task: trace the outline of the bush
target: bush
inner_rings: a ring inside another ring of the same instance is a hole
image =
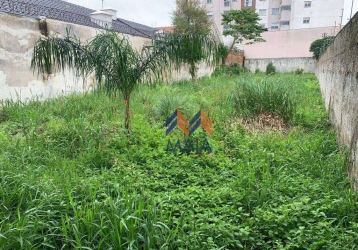
[[[232,63],[228,66],[223,65],[221,66],[216,68],[212,75],[213,76],[218,76],[222,75],[231,76],[240,75],[247,72],[247,69],[245,69],[238,64],[236,63]]]
[[[220,43],[218,47],[218,53],[220,56],[222,61],[222,65],[226,64],[225,63],[225,61],[229,53],[229,48],[225,45],[222,43]]]
[[[258,68],[255,69],[255,74],[257,74],[261,73],[260,69]]]
[[[313,52],[313,57],[316,59],[318,59],[326,50],[332,41],[333,41],[334,37],[335,36],[327,36],[321,39],[318,39],[311,43],[309,50],[311,52]]]
[[[266,67],[266,74],[271,75],[271,74],[275,74],[276,72],[276,68],[273,64],[272,62],[269,62],[267,66]]]
[[[300,67],[298,67],[295,72],[295,74],[300,75],[302,74],[304,70]]]
[[[266,79],[261,82],[256,82],[243,78],[238,86],[233,92],[231,98],[234,110],[245,118],[254,115],[262,113],[269,113],[277,115],[283,118],[287,122],[291,121],[295,113],[297,105],[297,102],[291,87],[279,80],[274,80]]]

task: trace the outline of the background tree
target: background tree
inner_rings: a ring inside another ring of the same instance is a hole
[[[223,33],[224,36],[232,36],[233,40],[229,48],[229,51],[232,51],[236,43],[237,44],[241,44],[245,40],[247,44],[251,44],[257,42],[266,42],[261,36],[262,32],[263,34],[264,29],[258,22],[261,20],[258,14],[253,10],[249,8],[244,8],[240,10],[230,10],[230,12],[226,14],[222,14],[222,25],[228,25],[228,29],[224,30]]]
[[[197,64],[201,61],[210,56],[205,49],[199,45],[202,40],[203,36],[210,40],[214,43],[214,38],[210,35],[211,29],[211,20],[207,15],[205,7],[201,5],[199,0],[176,0],[176,9],[173,13],[172,21],[175,28],[175,33],[178,34],[184,35],[183,43],[187,44],[185,53],[183,53],[184,59],[183,57],[184,62],[189,65],[189,72],[193,80],[196,81],[197,77],[197,71],[198,69]]]
[[[176,0],[176,9],[173,13],[173,24],[175,27],[175,31],[179,33],[186,34],[197,34],[206,35],[210,33],[211,21],[207,14],[205,7],[201,5],[199,0]]]
[[[313,57],[316,59],[318,59],[326,50],[335,37],[333,36],[327,36],[321,39],[318,39],[311,43],[309,50],[311,52],[313,52]]]
[[[187,37],[179,35],[170,35],[153,40],[152,46],[146,46],[139,52],[132,48],[127,38],[119,38],[118,34],[112,31],[106,31],[97,35],[90,41],[84,44],[77,38],[68,34],[65,38],[50,37],[38,40],[35,45],[31,65],[30,66],[40,74],[48,74],[69,69],[73,71],[76,77],[82,76],[85,77],[91,74],[95,75],[99,88],[103,89],[110,95],[115,95],[118,91],[122,94],[125,105],[125,116],[124,127],[128,132],[130,129],[130,95],[139,83],[150,80],[154,78],[160,78],[166,70],[171,70],[174,64],[178,70],[183,63],[187,52]],[[201,37],[197,39],[191,40],[195,44],[190,44],[195,48],[202,47],[206,54],[211,54],[216,51],[215,43],[205,37]]]

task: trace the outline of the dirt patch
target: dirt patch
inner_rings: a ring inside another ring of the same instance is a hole
[[[259,132],[257,131],[266,132],[279,132],[286,133],[288,129],[288,127],[285,121],[280,117],[276,115],[263,113],[264,114],[259,114],[253,117],[246,119],[241,118],[239,119],[242,125],[250,132]]]

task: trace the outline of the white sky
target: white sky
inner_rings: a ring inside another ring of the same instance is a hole
[[[132,21],[153,27],[170,26],[171,24],[171,14],[175,8],[175,4],[174,0],[151,0],[153,1],[145,0],[104,0],[104,8],[113,8],[117,10],[117,17]],[[102,9],[102,0],[68,0],[68,2],[72,3],[96,10]]]

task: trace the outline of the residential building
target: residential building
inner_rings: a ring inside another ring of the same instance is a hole
[[[352,0],[279,0],[204,0],[204,4],[208,11],[207,13],[212,17],[221,34],[226,27],[221,24],[222,15],[232,10],[238,10],[242,8],[247,7],[254,9],[259,14],[261,19],[260,24],[270,31],[275,31],[295,29],[314,28],[336,26],[340,26],[342,21],[342,15],[345,3],[345,1],[347,6]]]
[[[315,28],[334,26],[339,26],[341,25],[343,6],[344,8],[344,0],[313,0],[309,1],[301,0],[292,0],[291,6],[291,10],[290,29]]]

